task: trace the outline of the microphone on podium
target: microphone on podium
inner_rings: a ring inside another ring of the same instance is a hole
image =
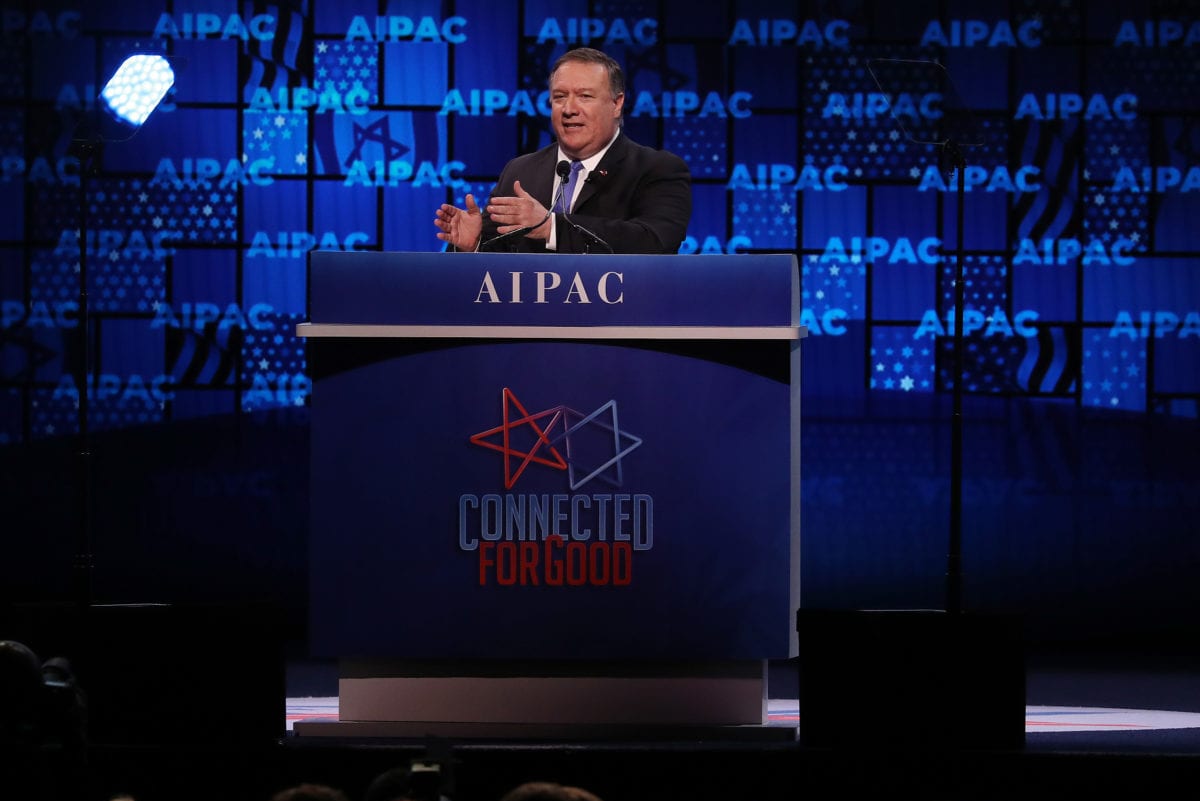
[[[566,209],[568,203],[564,203],[562,215],[566,222],[594,243],[603,246],[610,254],[614,253],[612,247],[603,239],[593,232],[571,220]],[[556,171],[560,179],[559,189],[560,195],[570,177],[571,169],[570,162],[561,159],[557,164]]]
[[[545,215],[536,225],[523,227],[494,237],[480,244],[478,251],[483,252],[495,244],[508,239],[524,235],[544,224],[551,217],[552,211],[547,211]],[[564,186],[560,184],[558,194],[551,205],[551,210],[557,203],[557,197],[560,197]],[[568,163],[564,161],[559,164],[561,175],[561,166]]]
[[[552,214],[548,211],[539,223],[535,225],[522,227],[506,233],[498,235],[480,244],[478,249],[481,253],[489,249],[494,245],[508,239],[524,235],[546,222]]]

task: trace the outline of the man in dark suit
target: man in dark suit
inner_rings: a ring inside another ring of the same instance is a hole
[[[578,48],[561,55],[550,74],[552,122],[557,142],[534,153],[517,157],[505,165],[484,216],[472,195],[467,194],[465,210],[445,203],[436,212],[437,237],[461,251],[490,250],[515,250],[523,252],[675,253],[684,238],[691,213],[691,179],[687,165],[678,156],[634,143],[620,130],[624,100],[624,79],[620,66],[608,55],[590,48]]]

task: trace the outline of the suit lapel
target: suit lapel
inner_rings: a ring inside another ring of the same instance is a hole
[[[605,182],[611,179],[619,171],[618,167],[625,157],[627,140],[622,131],[593,171],[589,175],[578,192],[573,208],[574,213],[580,212],[586,203],[604,187]]]
[[[530,182],[527,186],[523,176],[522,181],[523,188],[548,209],[551,207],[553,199],[557,147],[552,145],[544,150],[537,160],[530,176]]]

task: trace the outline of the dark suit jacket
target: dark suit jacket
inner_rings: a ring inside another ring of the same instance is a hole
[[[683,240],[690,218],[692,205],[690,172],[685,162],[676,155],[634,143],[622,131],[581,187],[576,189],[577,197],[569,220],[603,239],[617,253],[676,253]],[[557,164],[557,144],[552,144],[534,153],[520,156],[506,164],[492,193],[496,196],[515,196],[514,182],[519,179],[523,188],[550,209]],[[608,249],[597,243],[559,214],[555,216],[557,253],[607,253]],[[524,252],[546,252],[545,240],[514,236],[498,242],[490,249]],[[483,236],[484,243],[497,235],[495,225],[485,218]]]

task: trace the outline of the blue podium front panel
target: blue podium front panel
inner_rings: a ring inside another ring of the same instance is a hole
[[[482,325],[477,337],[330,336],[309,339],[314,375],[312,447],[311,645],[316,655],[424,659],[572,659],[735,660],[788,656],[794,608],[792,422],[794,395],[789,379],[798,339],[680,341],[667,338],[490,338]]]
[[[316,251],[311,254],[311,321],[315,324],[548,325],[796,326],[798,315],[796,262],[793,254],[683,259],[677,256],[609,255],[387,253]]]

